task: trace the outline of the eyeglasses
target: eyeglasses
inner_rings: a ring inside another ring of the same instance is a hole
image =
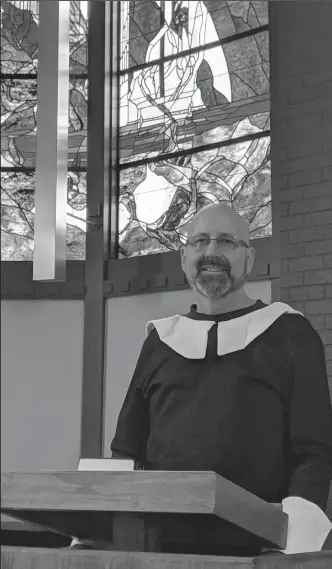
[[[235,236],[228,236],[230,237],[221,236],[215,239],[211,238],[208,236],[193,236],[187,239],[187,244],[195,250],[197,251],[206,249],[209,245],[211,241],[216,241],[219,248],[225,251],[232,251],[237,249],[241,245],[249,249],[249,245],[242,240]]]

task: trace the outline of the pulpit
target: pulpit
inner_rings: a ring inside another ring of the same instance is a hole
[[[83,540],[92,540],[108,544],[107,549],[91,550],[73,550],[66,548],[20,547],[3,545],[1,549],[1,569],[74,569],[84,568],[159,569],[188,568],[192,569],[257,568],[332,569],[332,550],[312,554],[259,556],[254,558],[188,555],[161,553],[160,521],[166,517],[171,521],[189,514],[221,518],[260,538],[263,547],[285,547],[286,541],[288,516],[276,505],[272,505],[212,472],[163,472],[157,471],[107,472],[76,471],[72,472],[7,472],[2,472],[1,513],[67,537],[74,536]]]

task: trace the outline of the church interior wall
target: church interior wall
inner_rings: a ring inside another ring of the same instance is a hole
[[[331,34],[332,2],[270,2],[271,113],[272,213],[274,257],[278,259],[280,279],[273,281],[273,295],[304,314],[321,336],[325,349],[330,391],[332,398],[332,158],[332,41]]]
[[[27,301],[1,301],[1,461],[2,469],[14,470],[63,469],[76,469],[80,454],[83,343],[83,301],[39,300]]]
[[[282,2],[269,2],[270,12],[271,111],[272,214],[274,258],[278,260],[280,278],[273,280],[273,297],[289,304],[308,318],[321,337],[325,349],[327,372],[332,400],[332,166],[332,39],[331,34],[332,2]],[[332,513],[332,489],[331,485],[327,511]]]

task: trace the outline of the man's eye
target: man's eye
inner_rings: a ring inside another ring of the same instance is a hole
[[[219,244],[224,245],[232,245],[235,243],[231,240],[227,239],[222,239],[218,241]]]
[[[208,243],[210,241],[206,238],[200,238],[196,240],[196,244],[199,245],[203,245]]]

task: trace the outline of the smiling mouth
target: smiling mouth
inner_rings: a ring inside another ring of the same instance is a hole
[[[220,267],[203,267],[201,270],[201,271],[215,273],[225,272],[226,270]]]

